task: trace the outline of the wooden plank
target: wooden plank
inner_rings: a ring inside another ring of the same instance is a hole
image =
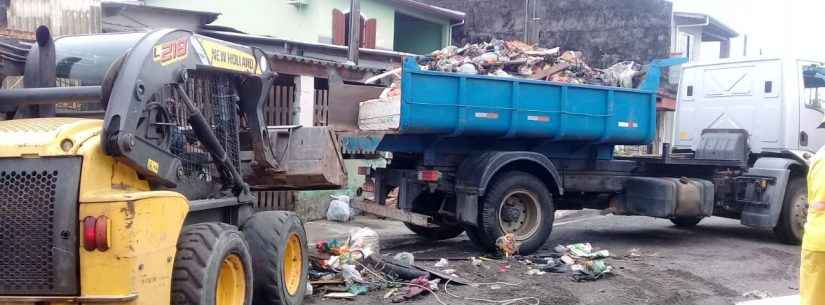
[[[421,226],[429,226],[432,222],[431,217],[423,214],[405,211],[400,209],[381,205],[365,200],[353,200],[351,204],[353,208],[358,209],[367,213],[392,219],[414,224]]]
[[[545,79],[556,74],[561,72],[569,68],[570,66],[569,64],[565,63],[560,63],[544,70],[543,70],[536,74],[530,77],[531,79],[538,80]]]

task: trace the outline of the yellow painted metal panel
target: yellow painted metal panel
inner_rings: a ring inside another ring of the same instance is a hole
[[[82,295],[124,295],[132,293],[138,294],[138,298],[131,305],[169,304],[169,292],[171,288],[171,279],[177,240],[185,217],[188,212],[188,205],[185,199],[179,196],[169,196],[169,192],[157,192],[158,196],[131,201],[112,203],[101,202],[95,203],[82,203],[80,207],[80,219],[90,216],[96,217],[104,215],[111,219],[111,248],[106,252],[80,250],[81,290]]]

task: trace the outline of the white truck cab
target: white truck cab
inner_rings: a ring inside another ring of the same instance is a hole
[[[683,66],[678,101],[673,139],[673,151],[696,151],[704,130],[713,130],[737,129],[747,131],[750,153],[756,155],[790,155],[807,164],[815,152],[825,144],[825,130],[818,128],[825,113],[825,67],[822,62],[797,59],[764,57],[755,58],[729,59],[711,62],[690,63]]]

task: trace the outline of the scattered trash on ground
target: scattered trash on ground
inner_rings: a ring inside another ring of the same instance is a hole
[[[505,235],[498,238],[495,243],[499,251],[507,258],[517,253],[520,246],[515,237],[513,233],[509,233]]]
[[[543,275],[547,273],[543,271],[538,269],[528,269],[528,271],[524,274],[529,275]]]
[[[413,254],[408,252],[401,252],[396,254],[393,258],[400,263],[405,265],[410,266],[414,265],[415,262]]]
[[[636,248],[632,248],[626,253],[624,257],[630,259],[638,259],[644,257],[651,257],[658,256],[658,253],[656,253],[650,252],[646,253]]]
[[[353,294],[348,292],[335,292],[331,293],[326,293],[323,297],[327,298],[338,299],[355,299],[356,295]]]
[[[591,244],[581,243],[555,247],[550,253],[523,256],[516,254],[517,245],[512,235],[505,235],[500,241],[501,257],[415,257],[410,251],[380,255],[379,250],[379,237],[372,229],[362,228],[350,232],[346,241],[330,240],[318,242],[311,256],[310,285],[307,295],[316,295],[324,298],[354,300],[360,296],[381,292],[382,299],[395,303],[399,303],[431,296],[442,305],[444,295],[469,302],[508,304],[538,304],[538,298],[529,296],[500,300],[483,299],[472,296],[463,296],[450,292],[449,285],[464,285],[478,289],[500,292],[504,295],[513,295],[520,284],[496,281],[488,282],[483,278],[537,277],[566,275],[576,281],[593,281],[601,279],[613,271],[605,260],[610,257],[610,251],[595,248]]]
[[[350,285],[347,291],[348,292],[355,295],[362,295],[366,294],[369,290],[368,286],[367,286],[363,284],[356,284],[358,283]]]
[[[433,266],[441,268],[444,267],[445,267],[449,264],[447,259],[443,258],[442,258]]]
[[[347,222],[351,219],[352,215],[352,210],[350,206],[350,197],[345,195],[331,195],[332,200],[329,205],[326,216],[327,220],[331,221],[342,222]]]
[[[754,290],[745,293],[741,296],[745,297],[759,299],[763,299],[771,297],[770,293],[767,292],[762,290]]]
[[[312,284],[308,282],[306,286],[307,286],[305,293],[306,296],[310,296],[314,294],[313,284],[312,286]]]

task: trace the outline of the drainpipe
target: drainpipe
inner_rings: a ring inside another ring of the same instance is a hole
[[[529,8],[529,4],[530,0],[525,0],[525,4],[524,6],[525,10],[524,29],[524,37],[523,41],[529,44],[529,37],[530,19],[529,12],[530,12]]]
[[[360,15],[360,0],[351,0],[350,16],[349,23],[348,59],[351,64],[357,65],[359,58],[360,38],[361,32]]]

